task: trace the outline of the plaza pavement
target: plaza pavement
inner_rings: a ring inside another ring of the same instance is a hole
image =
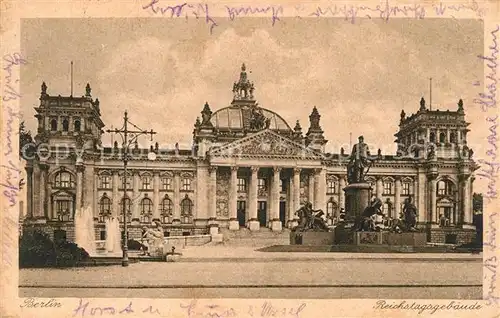
[[[183,255],[180,262],[169,263],[161,262],[143,262],[132,264],[127,268],[119,266],[92,267],[65,269],[24,269],[20,271],[20,296],[69,297],[163,297],[190,298],[194,297],[273,298],[372,298],[376,295],[383,298],[426,298],[481,299],[482,269],[481,255],[461,254],[409,254],[321,253],[279,253],[257,252],[251,247],[207,247],[189,247],[182,251]]]

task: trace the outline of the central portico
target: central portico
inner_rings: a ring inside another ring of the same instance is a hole
[[[209,195],[210,218],[217,217],[217,209],[223,201],[216,187],[228,183],[228,194],[229,228],[235,230],[244,225],[252,230],[257,230],[262,226],[266,226],[276,231],[281,231],[283,226],[292,226],[294,221],[294,213],[300,206],[301,201],[307,198],[319,208],[323,208],[321,203],[327,200],[319,194],[325,193],[326,181],[325,172],[321,164],[321,156],[313,151],[285,138],[270,130],[265,130],[223,146],[212,149],[209,153]],[[308,193],[301,193],[301,181],[308,177]],[[223,179],[217,181],[218,176]]]
[[[254,84],[248,80],[245,65],[242,65],[239,81],[233,84],[233,101],[229,106],[212,113],[207,102],[202,112],[202,119],[196,122],[193,134],[198,153],[206,154],[204,162],[198,162],[198,183],[202,192],[201,185],[206,184],[208,216],[211,232],[216,232],[219,225],[235,230],[246,227],[253,231],[257,230],[261,227],[268,227],[275,231],[281,231],[283,227],[290,227],[294,225],[295,212],[305,200],[311,201],[316,208],[326,210],[326,172],[322,163],[324,146],[326,142],[319,124],[320,116],[315,107],[310,117],[310,127],[304,139],[299,121],[292,129],[281,116],[267,109],[260,107],[254,98]],[[227,215],[228,224],[221,224],[221,218]]]

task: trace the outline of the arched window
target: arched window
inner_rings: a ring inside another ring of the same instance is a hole
[[[131,200],[127,197],[126,197],[122,199],[120,203],[120,209],[119,213],[120,217],[120,221],[123,222],[123,215],[124,207],[127,215],[127,222],[128,224],[131,220],[132,215],[131,212]]]
[[[443,132],[441,132],[439,136],[439,142],[441,143],[445,143],[446,141],[446,134]]]
[[[436,134],[433,132],[431,132],[430,135],[430,142],[435,143],[436,141]]]
[[[141,222],[148,223],[151,221],[150,216],[151,218],[153,207],[153,202],[148,198],[146,197],[141,200]]]
[[[58,173],[57,173],[55,177],[54,187],[57,188],[73,188],[75,187],[75,183],[72,174],[66,171],[62,171]]]
[[[106,217],[108,217],[110,214],[111,216],[111,201],[109,197],[108,198],[106,194],[104,194],[99,203],[99,222],[104,222]]]
[[[165,196],[160,205],[160,214],[162,219],[162,223],[169,223],[170,217],[172,216],[173,208],[173,204],[169,197],[167,196]]]
[[[77,118],[74,122],[74,131],[79,132],[81,129],[81,121],[78,119]]]
[[[53,118],[52,120],[51,118],[51,131],[57,131],[57,125],[58,127],[57,119]]]
[[[181,202],[181,215],[183,223],[190,223],[190,221],[192,214],[192,210],[193,204],[192,202],[187,195],[186,196]]]
[[[64,119],[62,124],[63,128],[63,131],[68,131],[69,129],[69,123],[68,119]]]
[[[449,180],[440,180],[437,185],[437,195],[444,196],[450,196],[454,194],[454,184]]]
[[[450,134],[450,143],[456,143],[457,141],[457,137],[456,133],[452,132]]]

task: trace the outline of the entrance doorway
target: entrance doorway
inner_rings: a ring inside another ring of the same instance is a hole
[[[245,227],[246,221],[246,201],[237,201],[237,216],[238,222],[240,227]]]
[[[261,227],[265,227],[267,224],[267,214],[266,216],[267,210],[267,202],[265,201],[258,201],[258,211],[257,216]]]
[[[286,227],[286,201],[280,201],[279,213],[279,217],[282,224],[283,228]]]

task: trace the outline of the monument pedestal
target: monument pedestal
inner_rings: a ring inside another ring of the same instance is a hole
[[[371,195],[372,189],[369,183],[354,183],[350,184],[343,189],[345,193],[345,202],[346,220],[352,220],[361,215],[364,211],[370,204]]]
[[[307,232],[290,232],[290,245],[303,245],[314,246],[329,245],[333,245],[335,240],[335,232],[318,232],[311,231]]]
[[[385,232],[353,232],[353,241],[354,245],[380,245],[403,246],[425,246],[427,242],[427,237],[426,233],[416,232],[395,233]]]

